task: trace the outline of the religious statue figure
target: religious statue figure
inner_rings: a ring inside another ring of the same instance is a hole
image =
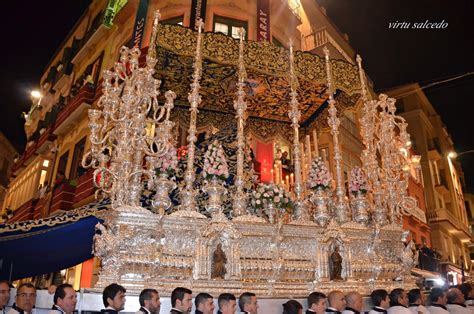
[[[341,274],[342,270],[342,257],[339,252],[339,247],[335,246],[333,253],[330,256],[330,280],[342,280]]]
[[[225,266],[227,261],[227,257],[222,249],[222,245],[223,244],[219,243],[213,254],[211,278],[219,278],[224,279],[225,273],[226,275],[226,270]]]

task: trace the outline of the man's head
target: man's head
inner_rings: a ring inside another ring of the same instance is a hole
[[[113,283],[106,287],[103,291],[103,302],[105,307],[110,307],[116,310],[116,311],[120,311],[124,309],[125,301],[125,295],[126,289],[122,286],[115,283]]]
[[[190,313],[192,308],[192,291],[186,288],[182,287],[178,287],[173,290],[173,291],[171,295],[171,299],[172,307],[185,313]]]
[[[62,309],[68,314],[72,313],[75,309],[77,304],[77,296],[76,292],[70,284],[61,284],[56,288],[53,299],[55,305],[59,306]]]
[[[383,289],[378,289],[371,292],[371,299],[374,306],[380,307],[386,309],[390,306],[390,301],[389,296],[387,291]]]
[[[10,284],[8,281],[4,280],[0,280],[0,309],[4,308],[7,305],[10,298]]]
[[[213,314],[215,308],[213,299],[212,295],[211,295],[207,293],[199,293],[195,298],[195,303],[196,309],[200,311],[204,314]]]
[[[464,296],[461,291],[457,288],[449,288],[446,294],[447,300],[448,303],[453,304],[464,304],[465,301]]]
[[[258,310],[257,298],[255,294],[250,292],[244,292],[239,298],[239,306],[241,310],[247,312],[251,314],[257,314]]]
[[[362,298],[361,294],[355,291],[352,291],[347,294],[345,298],[346,300],[346,306],[351,308],[360,312],[362,309]]]
[[[443,289],[439,288],[434,288],[432,289],[431,289],[429,297],[432,304],[445,305],[446,305],[447,301],[447,299],[446,294]]]
[[[331,307],[339,311],[343,311],[344,310],[346,306],[346,302],[345,297],[342,291],[336,290],[332,291],[328,294],[328,299],[329,307]]]
[[[237,306],[236,301],[236,297],[232,294],[226,293],[224,293],[218,296],[218,303],[219,309],[222,313],[223,314],[234,314],[236,310]]]
[[[17,290],[17,294],[15,300],[16,306],[26,312],[30,313],[35,304],[36,300],[36,288],[30,283],[24,283],[19,286]]]
[[[424,295],[422,294],[420,289],[411,289],[408,293],[408,299],[410,304],[424,305],[425,303]]]
[[[472,298],[472,289],[473,291],[471,284],[467,283],[462,283],[464,284],[459,285],[459,287],[458,287],[463,294],[466,301],[467,300],[471,298]]]
[[[390,305],[393,306],[400,304],[404,306],[408,306],[408,298],[406,293],[403,289],[399,288],[395,288],[397,289],[392,290],[389,295],[390,299]]]
[[[325,312],[326,306],[326,295],[320,292],[312,292],[308,297],[307,301],[309,309],[319,314],[323,314]]]
[[[146,289],[142,290],[139,296],[139,300],[140,306],[141,306],[145,308],[152,313],[159,313],[160,311],[161,304],[159,294],[157,290],[153,289]]]

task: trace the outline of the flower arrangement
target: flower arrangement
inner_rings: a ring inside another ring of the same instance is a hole
[[[170,145],[168,150],[162,157],[157,159],[157,161],[155,165],[155,171],[158,176],[164,174],[170,178],[175,176],[177,167],[178,165],[178,160],[176,148],[172,145]]]
[[[254,208],[259,209],[264,208],[264,206],[271,203],[274,206],[280,209],[283,209],[288,211],[293,208],[293,202],[290,197],[287,191],[282,187],[273,183],[267,184],[260,183],[257,187],[252,193],[251,203]]]
[[[229,174],[228,166],[226,160],[224,151],[221,145],[215,141],[209,145],[205,154],[204,155],[204,163],[202,171],[202,175],[204,179],[209,181],[213,179],[224,181],[228,178]]]
[[[183,159],[183,160],[187,158],[187,146],[183,145],[184,146],[179,147],[177,151],[177,155],[179,160]]]
[[[351,171],[350,175],[349,190],[353,195],[357,195],[360,191],[364,196],[368,191],[368,187],[367,178],[363,170],[359,167],[354,167]]]
[[[324,162],[321,157],[315,157],[312,162],[309,174],[308,182],[307,183],[309,188],[313,190],[321,189],[325,190],[330,188],[332,178]]]

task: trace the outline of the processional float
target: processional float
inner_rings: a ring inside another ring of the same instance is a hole
[[[160,80],[155,78],[158,59],[155,47],[160,28],[157,11],[145,66],[139,67],[140,49],[122,47],[120,59],[112,70],[104,72],[103,93],[96,109],[89,110],[91,150],[84,157],[83,166],[94,168],[94,183],[97,187],[97,197],[110,197],[112,208],[103,214],[104,224],[98,224],[92,252],[102,261],[97,288],[102,288],[113,282],[118,282],[135,292],[147,286],[159,287],[165,295],[179,285],[213,293],[251,290],[262,296],[304,296],[314,290],[353,289],[368,291],[375,287],[391,288],[414,284],[408,274],[413,262],[411,251],[402,244],[401,216],[417,205],[407,194],[408,160],[403,152],[409,139],[405,121],[395,114],[394,100],[382,94],[375,100],[370,100],[360,57],[357,58],[362,98],[361,135],[365,148],[361,157],[362,167],[351,170],[347,194],[344,185],[336,92],[333,82],[333,66],[326,48],[324,63],[327,82],[328,124],[334,147],[335,184],[327,164],[315,148],[314,160],[306,160],[300,142],[300,122],[299,85],[293,48],[291,44],[287,63],[289,96],[288,113],[291,122],[294,171],[294,190],[290,193],[277,182],[265,184],[247,184],[244,171],[248,153],[245,130],[248,115],[244,31],[240,30],[234,103],[236,131],[236,166],[230,186],[228,156],[217,139],[207,145],[200,172],[195,167],[198,109],[201,102],[200,83],[203,73],[203,23],[199,21],[189,96],[189,115],[184,180],[176,183],[177,155],[173,140],[174,123],[171,118],[175,105],[176,93],[170,90],[160,98]],[[153,192],[151,206],[144,208],[140,204],[145,190]],[[223,213],[224,197],[231,201],[232,211]],[[205,182],[200,191],[195,184],[197,174]],[[172,191],[179,194],[179,205],[169,199]],[[196,200],[199,195],[206,195],[205,205],[201,207]],[[339,250],[339,262],[331,258]],[[307,168],[301,165],[305,159]]]

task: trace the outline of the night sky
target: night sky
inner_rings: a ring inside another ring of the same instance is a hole
[[[316,0],[326,8],[329,16],[341,31],[349,35],[351,45],[363,58],[366,71],[375,84],[376,91],[414,82],[426,84],[474,71],[474,1],[470,0],[396,0]],[[3,43],[0,55],[2,62],[0,73],[0,129],[21,152],[24,148],[25,142],[21,112],[30,110],[29,92],[38,86],[40,75],[65,37],[91,1],[87,0],[51,0],[47,1],[5,1],[2,5],[3,16],[0,22]],[[458,152],[474,149],[474,138],[472,113],[474,84],[474,74],[464,78],[425,89],[426,94],[446,124]],[[449,26],[444,29],[389,29],[389,23],[398,22],[417,23],[427,21],[432,22],[446,22]],[[460,157],[468,186],[474,187],[474,154],[467,154]]]

